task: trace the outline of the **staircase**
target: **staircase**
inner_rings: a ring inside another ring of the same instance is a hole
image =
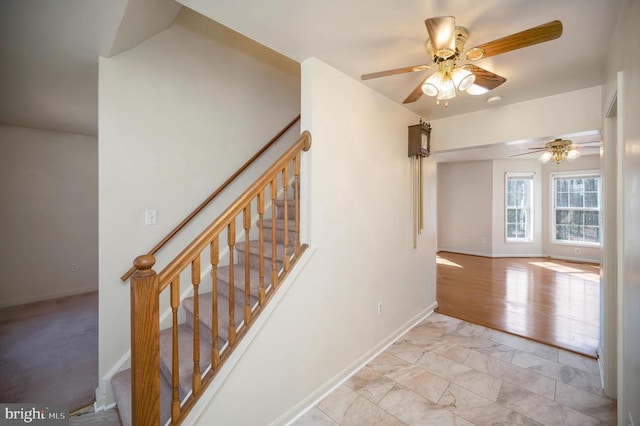
[[[224,307],[229,306],[230,287],[233,287],[234,311],[235,322],[239,329],[244,327],[246,284],[245,273],[248,269],[250,280],[249,302],[252,312],[259,308],[260,260],[258,256],[259,240],[249,240],[249,269],[246,268],[247,246],[246,242],[239,242],[235,245],[237,264],[217,268],[218,290],[217,305]],[[264,219],[264,262],[266,271],[271,271],[274,260],[278,271],[282,270],[285,251],[284,241],[285,217],[285,209],[290,224],[295,218],[295,207],[293,199],[286,199],[287,209],[284,208],[285,200],[276,200],[275,219]],[[187,314],[186,322],[178,325],[178,350],[180,354],[179,371],[179,394],[181,402],[192,392],[194,321],[195,297],[190,297],[182,300],[182,308]],[[171,327],[160,331],[160,398],[161,424],[165,424],[171,417],[172,375],[172,341],[173,331]],[[212,311],[212,292],[199,294],[199,308],[200,371],[204,373],[211,365],[213,316]],[[131,368],[115,374],[111,380],[121,421],[124,426],[132,425],[131,404]],[[229,340],[229,316],[221,309],[216,317],[220,332],[217,340],[218,348],[223,349]],[[294,249],[295,231],[288,229],[288,252],[292,253]],[[270,274],[265,274],[265,291],[269,291],[271,287]],[[271,257],[273,252],[272,246],[275,242],[277,256],[275,260]],[[274,224],[276,240],[272,241]],[[229,285],[233,275],[233,286]]]
[[[309,149],[311,136],[306,131],[298,142],[181,253],[157,275],[151,268],[156,260],[150,255],[139,256],[135,263],[137,270],[132,279],[132,368],[116,373],[111,380],[122,425],[181,423],[237,344],[255,320],[306,247],[299,242],[299,187],[300,151]],[[171,314],[171,326],[160,329],[158,300],[167,289]],[[180,300],[180,284],[191,280],[193,296]],[[219,251],[225,237],[229,251]],[[201,271],[200,264],[210,265],[211,270]],[[211,291],[199,293],[206,285]],[[236,229],[236,222],[242,223],[242,228]],[[252,210],[258,213],[252,220]]]

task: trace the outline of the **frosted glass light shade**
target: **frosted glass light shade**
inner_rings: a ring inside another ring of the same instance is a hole
[[[553,154],[551,152],[547,151],[546,151],[539,157],[539,161],[544,164],[545,164],[553,158]]]
[[[466,69],[462,68],[455,68],[452,73],[452,78],[455,86],[459,91],[464,91],[468,89],[474,84],[475,80],[475,75],[470,71]]]
[[[580,157],[580,152],[578,151],[575,148],[568,151],[567,155],[567,159],[568,161],[572,161]]]
[[[438,88],[441,83],[442,78],[441,77],[441,72],[436,72],[429,77],[422,86],[422,90],[425,95],[430,96],[436,96],[438,93]]]
[[[456,92],[453,80],[450,78],[446,78],[442,83],[439,89],[437,97],[438,100],[445,100],[453,98],[456,96]]]

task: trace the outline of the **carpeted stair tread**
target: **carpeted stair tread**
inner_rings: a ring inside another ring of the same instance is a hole
[[[131,370],[128,369],[115,374],[112,378],[111,382],[114,392],[119,415],[123,426],[132,426],[131,387]],[[164,380],[161,374],[160,381],[160,400],[161,420],[160,424],[165,424],[170,417],[171,395],[172,394],[170,384]]]
[[[249,243],[249,252],[252,257],[250,265],[257,268],[258,262],[253,262],[258,260],[260,242],[252,239]],[[270,264],[273,255],[272,252],[272,241],[263,241],[263,251],[265,262]],[[239,264],[244,264],[245,260],[244,251],[245,253],[246,241],[236,243],[235,247],[238,253],[237,258]],[[277,263],[281,268],[284,256],[284,245],[276,243],[276,249]],[[289,254],[292,255],[293,241],[291,243],[290,241]]]
[[[199,308],[200,330],[200,335],[210,340],[212,330],[212,292],[204,293],[199,296]],[[218,310],[219,314],[218,323],[218,335],[225,343],[228,339],[229,309],[229,299],[222,295],[218,294]],[[235,315],[234,315],[236,330],[243,320],[244,310],[244,297],[240,300],[234,300],[235,304]],[[187,324],[192,325],[193,320],[194,298],[186,298],[182,304],[187,314]]]
[[[180,401],[192,390],[193,357],[193,330],[191,326],[187,324],[180,324],[178,327],[178,349],[179,371],[179,387]],[[163,376],[167,383],[172,384],[172,379],[171,373],[173,360],[172,351],[172,328],[168,328],[160,331],[160,368]],[[202,333],[206,330],[200,326],[200,373],[202,374],[210,364],[211,354],[210,339],[206,339]]]
[[[284,209],[285,199],[276,199],[276,216],[279,220],[284,218]],[[287,200],[287,214],[288,218],[295,218],[295,201],[292,197]]]
[[[284,219],[276,219],[276,241],[283,242],[284,238],[284,225],[285,227]],[[273,224],[272,220],[264,220],[264,241],[272,241],[272,232]],[[287,224],[288,228],[288,240],[290,247],[292,244],[295,240],[295,224],[293,220],[289,219]]]
[[[234,272],[234,285],[236,289],[235,296],[236,300],[244,300],[245,280],[245,265],[234,264],[233,268]],[[224,267],[218,268],[218,293],[223,295],[228,298],[229,295],[230,267]],[[260,281],[259,269],[251,267],[249,270],[250,274],[250,287],[251,303],[252,307],[257,301]],[[264,272],[265,290],[269,288],[271,280],[271,270],[265,267]]]

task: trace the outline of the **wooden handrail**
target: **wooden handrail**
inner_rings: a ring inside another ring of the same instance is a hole
[[[181,424],[225,362],[271,299],[308,246],[300,243],[300,187],[301,153],[311,148],[311,134],[305,130],[296,142],[284,153],[158,274],[152,268],[156,259],[149,253],[138,257],[134,263],[136,271],[131,278],[131,345],[132,349],[131,368],[132,385],[131,404],[133,424],[161,426],[161,416],[169,416],[172,424]],[[165,289],[169,298],[171,325],[160,333],[159,302]],[[189,303],[184,305],[186,318],[181,320],[178,313],[185,284],[190,285],[193,292]],[[170,402],[160,402],[161,381],[170,387]],[[210,295],[200,295],[201,279],[212,286]],[[228,251],[221,267],[220,242],[225,238]],[[191,323],[192,333],[184,334],[182,322]],[[228,286],[228,291],[222,290],[218,299],[219,279]],[[266,202],[270,202],[271,217],[265,218]],[[160,374],[161,364],[171,372],[166,375]],[[265,228],[270,228],[270,238],[265,242]],[[204,274],[205,262],[211,266],[211,272]],[[270,280],[265,282],[265,271],[270,269]],[[189,383],[185,382],[185,371],[190,375]],[[293,199],[288,196],[289,188],[293,188]],[[251,240],[251,235],[258,233],[258,240]],[[251,233],[252,226],[257,226],[257,232]],[[236,250],[238,254],[238,264],[234,261]],[[226,278],[222,281],[224,274],[220,272],[225,267]],[[240,229],[236,225],[239,219],[242,223]],[[258,214],[252,220],[252,211]]]
[[[257,152],[235,172],[195,209],[166,236],[150,250],[147,254],[154,255],[169,241],[179,232],[198,214],[214,199],[225,189],[259,157],[269,148],[281,138],[294,124],[300,120],[301,116],[299,114]],[[126,273],[121,276],[121,281],[126,282],[136,270],[136,267],[131,267]]]
[[[296,143],[292,146],[274,163],[241,195],[230,205],[228,209],[215,220],[198,236],[158,274],[160,281],[160,286],[159,290],[162,291],[172,280],[176,278],[184,267],[188,263],[207,246],[214,236],[222,232],[225,228],[230,218],[235,217],[257,193],[259,188],[264,187],[267,182],[269,182],[275,172],[282,169],[300,150],[306,151],[310,148],[311,142],[311,135],[308,131],[304,131]]]

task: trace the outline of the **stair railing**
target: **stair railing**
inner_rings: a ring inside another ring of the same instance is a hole
[[[131,323],[132,425],[159,425],[161,417],[160,325],[159,308],[161,294],[167,289],[171,311],[171,351],[172,355],[170,420],[172,424],[180,424],[252,324],[306,248],[300,241],[300,154],[310,148],[311,136],[306,130],[294,145],[290,148],[260,177],[172,261],[158,275],[152,268],[155,262],[153,255],[147,254],[137,257],[134,263],[135,271],[131,279]],[[193,296],[193,313],[190,319],[193,325],[192,366],[187,377],[183,368],[181,376],[178,334],[181,281],[191,281]],[[200,289],[202,276],[211,278],[211,335],[207,336],[200,332]],[[218,302],[218,267],[228,264],[228,307]],[[235,294],[237,290],[236,278],[240,284],[244,278],[244,296],[241,320],[237,323]],[[236,265],[235,252],[240,243],[244,245],[244,265]],[[211,273],[204,275],[202,265],[207,263]],[[270,207],[271,218],[265,218],[266,207]],[[294,211],[291,225],[288,210],[292,207]],[[257,278],[251,274],[252,267],[259,270]],[[270,220],[270,236],[264,229]],[[200,359],[203,352],[210,361]],[[276,206],[283,209],[283,214],[277,211]],[[288,196],[292,185],[293,197]],[[239,221],[242,229],[236,229]],[[191,389],[185,393],[185,386]]]
[[[209,196],[198,206],[181,222],[146,254],[155,255],[161,249],[197,215],[223,191],[256,160],[283,136],[294,124],[300,120],[300,115],[298,115],[290,122],[268,142],[224,182]],[[126,281],[132,276],[136,269],[134,265],[120,277],[122,281]]]

